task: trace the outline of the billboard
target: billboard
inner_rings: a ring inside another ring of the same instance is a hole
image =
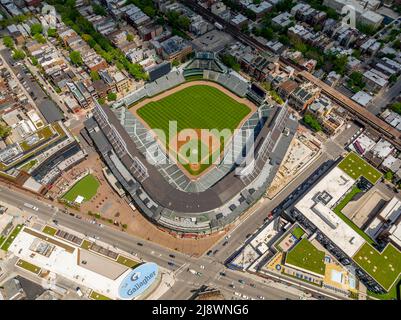
[[[169,62],[164,62],[152,68],[148,71],[150,81],[154,81],[163,76],[167,74],[171,71],[171,63]]]
[[[154,282],[157,278],[158,272],[158,265],[154,263],[145,263],[134,269],[123,279],[118,289],[119,295],[121,299],[133,299],[145,292]]]

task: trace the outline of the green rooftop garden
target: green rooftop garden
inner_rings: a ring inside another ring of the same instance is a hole
[[[25,151],[28,151],[34,148],[39,144],[51,138],[54,134],[54,133],[50,127],[51,126],[47,126],[43,128],[38,130],[35,134],[37,135],[39,139],[36,143],[32,144],[33,145],[28,144],[27,139],[26,139],[20,143],[20,147]]]
[[[90,295],[90,298],[94,300],[113,300],[110,298],[105,296],[94,291],[92,291]]]
[[[56,234],[57,230],[57,229],[54,228],[46,225],[42,230],[42,232],[51,236],[54,236]]]
[[[3,243],[1,247],[2,250],[7,251],[16,237],[22,229],[23,225],[21,224],[19,225],[17,225],[11,233]]]
[[[34,159],[24,164],[20,169],[25,171],[27,172],[34,166],[38,163],[38,160]]]
[[[16,264],[18,266],[33,273],[38,274],[40,273],[41,269],[41,268],[24,260],[20,259]]]
[[[401,287],[398,289],[398,283],[400,283],[401,281],[401,274],[400,276],[396,281],[394,285],[389,289],[387,293],[383,294],[379,294],[372,292],[368,290],[368,295],[377,299],[384,300],[394,300],[398,299],[397,289],[398,290],[399,290],[401,290]],[[401,292],[400,295],[401,297]]]
[[[84,240],[81,245],[81,248],[88,250],[91,248],[92,244],[93,243],[87,240]]]
[[[117,262],[126,266],[130,268],[132,268],[138,265],[139,263],[133,260],[123,256],[119,255],[117,259]]]
[[[286,258],[285,264],[287,264],[322,275],[324,275],[325,271],[325,265],[324,261],[325,253],[317,249],[310,241],[306,239],[302,239],[292,250],[287,253]]]
[[[300,227],[298,226],[294,228],[292,232],[292,235],[298,239],[300,239],[303,235],[306,232]]]
[[[401,252],[391,244],[388,244],[385,249],[381,253],[367,243],[365,243],[354,256],[353,260],[358,264],[376,280],[381,286],[387,290],[391,288],[396,280],[400,277],[401,271]]]
[[[372,166],[354,152],[350,152],[337,166],[341,169],[352,178],[356,180],[362,176],[364,177],[373,184],[376,184],[378,180],[382,177],[382,174]]]
[[[25,155],[16,159],[13,163],[6,165],[0,162],[0,171],[1,169],[0,175],[5,176],[4,170],[5,171],[13,167],[23,163],[28,159],[38,154],[47,147],[50,143],[46,143],[39,145],[40,141],[30,146],[25,140],[19,144],[23,151],[27,152]],[[57,134],[57,137],[50,127],[50,125],[45,127],[40,129],[36,132],[42,140],[43,143],[43,139],[48,140],[54,136],[55,138],[49,141],[54,142],[67,135],[66,134],[63,129],[58,123],[51,124],[51,126]],[[30,170],[28,169],[37,163],[33,163],[34,159],[30,162],[25,164],[21,169]],[[13,179],[10,175],[7,179]]]

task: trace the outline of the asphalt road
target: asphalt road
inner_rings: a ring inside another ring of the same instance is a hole
[[[187,281],[189,277],[197,277],[199,285],[207,283],[217,285],[228,286],[229,283],[238,281],[238,279],[249,277],[245,274],[241,275],[240,273],[230,271],[230,277],[217,279],[219,270],[226,270],[222,264],[216,264],[214,260],[208,257],[203,257],[199,259],[186,256],[153,243],[115,229],[106,226],[102,227],[85,220],[76,218],[64,213],[48,204],[33,198],[21,192],[14,189],[9,189],[7,186],[1,185],[0,190],[0,200],[20,208],[26,212],[37,216],[52,226],[53,220],[57,220],[58,224],[84,234],[90,237],[99,237],[100,241],[114,245],[122,250],[132,253],[136,253],[138,257],[146,261],[152,261],[165,268],[171,270],[178,270],[177,277],[177,282],[164,298],[167,299],[186,299],[191,295],[190,290],[195,289],[194,285],[196,282]],[[296,298],[295,295],[266,286],[257,290],[254,288],[246,288],[246,293],[250,290],[264,295],[266,299],[291,298]],[[202,271],[203,275],[200,277],[188,272],[188,267],[198,271]],[[38,207],[38,211],[33,210],[24,206],[26,202]],[[174,262],[174,266],[168,265],[168,262]],[[176,258],[168,257],[172,253]],[[137,246],[138,241],[144,246]],[[180,294],[176,295],[177,289]],[[203,270],[201,266],[206,266]]]
[[[392,102],[392,100],[401,94],[401,77],[399,77],[396,83],[381,94],[377,95],[373,100],[367,107],[367,109],[371,112],[376,115],[380,114],[388,104]]]
[[[225,240],[224,238],[213,246],[212,251],[219,250],[216,254],[209,256],[205,255],[199,258],[190,257],[110,227],[91,223],[91,220],[79,219],[66,214],[55,207],[21,191],[2,184],[0,186],[0,200],[20,208],[29,213],[37,216],[51,225],[55,219],[58,224],[76,231],[94,239],[99,237],[99,241],[112,245],[132,254],[145,261],[152,261],[165,268],[175,272],[176,282],[171,289],[161,298],[166,299],[187,299],[192,295],[191,290],[196,289],[203,285],[219,288],[233,297],[240,298],[239,294],[254,298],[261,295],[266,299],[298,299],[303,293],[292,288],[288,290],[284,287],[260,278],[254,279],[254,276],[243,272],[228,270],[223,263],[241,246],[245,243],[248,234],[252,234],[263,225],[265,219],[269,213],[291,194],[304,182],[309,179],[313,172],[329,159],[336,159],[343,150],[335,138],[324,145],[322,154],[304,171],[297,177],[280,193],[273,200],[263,199],[254,206],[253,212],[241,221],[230,233],[230,237],[226,246],[221,245]],[[38,212],[25,207],[24,203],[29,203],[39,208]],[[337,140],[343,140],[350,132],[345,132],[339,136]],[[190,268],[203,274],[201,276],[195,275],[188,271]],[[241,278],[246,284],[238,283]],[[252,282],[256,287],[249,286]],[[225,277],[219,274],[225,272]],[[170,258],[171,253],[176,257]],[[173,266],[167,263],[174,262]],[[142,242],[142,246],[137,244]]]

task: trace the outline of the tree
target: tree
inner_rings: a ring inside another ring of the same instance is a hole
[[[397,82],[398,76],[395,74],[394,74],[389,77],[389,81],[391,84],[395,84],[393,83]]]
[[[105,99],[104,98],[100,98],[97,100],[100,105],[104,105],[105,103]]]
[[[333,67],[336,72],[342,75],[344,75],[346,70],[346,66],[348,61],[348,57],[345,55],[338,55],[337,57],[336,55],[333,61],[334,67]]]
[[[361,57],[361,50],[359,49],[354,49],[352,55],[354,57],[358,59]]]
[[[107,96],[108,101],[114,101],[118,98],[117,97],[116,93],[112,92],[109,92]]]
[[[31,61],[34,66],[37,66],[38,64],[38,59],[35,57],[31,57]]]
[[[43,32],[43,27],[40,23],[36,23],[31,26],[31,35],[33,36],[37,34],[39,34]]]
[[[392,45],[393,48],[396,49],[401,49],[401,41],[398,39],[394,41]]]
[[[6,47],[11,48],[15,47],[14,46],[14,42],[13,39],[9,36],[5,36],[3,39],[3,43]]]
[[[349,77],[349,81],[348,84],[354,92],[356,92],[360,91],[365,87],[365,83],[363,79],[363,75],[361,72],[355,71],[354,72],[353,71]]]
[[[357,25],[356,26],[359,31],[367,35],[374,35],[376,31],[376,27],[373,25],[371,25],[363,23],[357,23]]]
[[[273,90],[270,90],[269,93],[272,99],[277,103],[281,105],[285,103],[284,102],[283,99],[279,96],[277,92]]]
[[[103,6],[97,4],[93,4],[92,6],[93,10],[94,13],[98,15],[105,16],[107,15],[107,12]]]
[[[247,23],[246,23],[242,25],[241,28],[241,32],[245,33],[249,33],[249,27]]]
[[[38,42],[42,44],[46,43],[46,40],[42,34],[38,33],[34,35],[33,38]]]
[[[54,28],[49,28],[47,31],[48,38],[49,37],[57,38],[58,34],[56,29]]]
[[[319,123],[315,117],[312,115],[308,114],[303,117],[303,122],[308,126],[314,131],[317,132],[322,130],[322,129]]]
[[[84,63],[83,62],[80,52],[76,51],[72,51],[69,56],[71,60],[71,62],[75,65],[80,66]]]
[[[134,38],[132,34],[130,33],[128,33],[126,37],[126,39],[128,42],[132,42]]]
[[[392,181],[393,177],[393,173],[391,171],[387,171],[384,176],[385,179],[389,181]]]
[[[176,67],[180,65],[180,61],[178,60],[173,60],[172,65],[174,67]]]
[[[20,60],[24,59],[26,55],[25,55],[24,51],[20,50],[14,50],[12,57],[15,60]]]
[[[3,124],[0,124],[0,138],[4,139],[5,138],[10,135],[11,131],[11,127],[8,126]]]
[[[393,103],[390,107],[392,110],[393,111],[399,114],[401,114],[401,102],[395,102],[397,103]]]
[[[146,6],[145,8],[144,6],[143,12],[150,17],[154,17],[156,14],[156,10],[151,6]]]
[[[233,56],[229,54],[226,54],[221,57],[222,62],[228,67],[238,72],[240,70],[240,66],[239,64]]]
[[[96,71],[91,71],[90,74],[92,81],[95,81],[100,80],[100,77],[98,72]]]
[[[182,29],[186,31],[190,29],[189,28],[191,22],[189,18],[187,16],[181,15],[178,20],[178,26]]]

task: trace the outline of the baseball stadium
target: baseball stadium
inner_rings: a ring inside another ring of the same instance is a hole
[[[106,164],[126,191],[128,201],[132,202],[149,220],[177,235],[204,235],[223,229],[237,219],[262,196],[272,181],[297,129],[298,123],[285,106],[279,106],[266,100],[266,92],[257,85],[250,82],[234,71],[225,67],[213,53],[197,52],[192,60],[131,93],[110,107],[97,105],[91,118],[86,121],[86,133]]]

